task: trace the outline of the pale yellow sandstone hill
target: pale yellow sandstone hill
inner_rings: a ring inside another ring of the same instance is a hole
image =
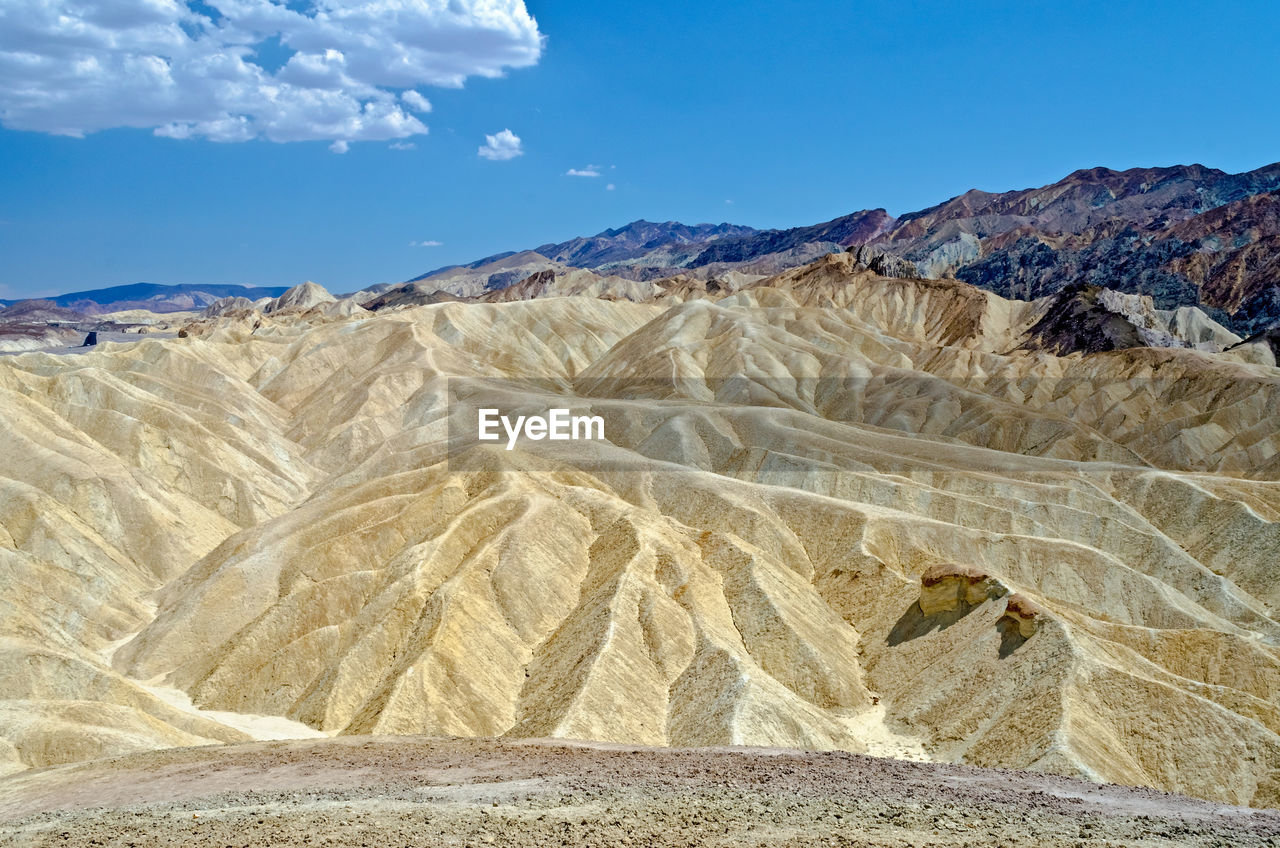
[[[837,255],[727,296],[633,302],[572,296],[493,304],[445,303],[377,314],[250,314],[193,325],[188,338],[116,346],[70,359],[34,354],[0,360],[0,396],[10,437],[0,447],[0,681],[0,761],[10,770],[134,749],[244,738],[217,715],[182,712],[157,695],[160,682],[182,689],[204,710],[284,717],[327,733],[398,733],[581,738],[672,745],[754,744],[843,749],[1065,773],[1255,805],[1280,805],[1280,371],[1200,351],[1148,349],[1062,357],[1015,350],[1043,306],[1001,299],[955,282],[880,279]],[[534,411],[560,405],[604,417],[607,442],[479,444],[465,432],[474,408]]]
[[[336,300],[326,289],[310,280],[290,288],[278,297],[263,306],[263,311],[268,313],[295,310],[303,310],[327,303],[332,303]]]

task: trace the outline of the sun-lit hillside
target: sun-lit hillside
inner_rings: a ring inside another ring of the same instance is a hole
[[[0,446],[0,767],[11,771],[144,749],[271,736],[380,733],[581,738],[659,745],[747,744],[829,749],[1043,771],[1166,789],[1241,804],[1280,805],[1280,522],[1280,371],[1227,354],[1158,346],[1057,356],[1028,344],[1054,303],[1009,301],[958,282],[878,278],[842,254],[736,291],[631,301],[579,296],[499,303],[446,303],[372,313],[315,297],[295,307],[201,319],[184,338],[138,341],[68,358],[34,353],[0,359],[0,392],[8,436]],[[603,417],[606,441],[501,445],[459,438],[457,412],[491,404],[506,409],[569,407]]]

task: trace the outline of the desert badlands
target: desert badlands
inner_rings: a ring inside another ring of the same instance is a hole
[[[1280,377],[1269,338],[1241,339],[1197,309],[1155,310],[1150,299],[1086,286],[1023,302],[952,280],[885,278],[847,251],[776,275],[635,282],[579,270],[535,275],[504,294],[365,308],[373,294],[339,300],[309,284],[265,304],[222,301],[182,324],[180,336],[108,344],[71,356],[33,351],[0,359],[0,774],[0,844],[29,845],[474,844],[1170,845],[1277,845],[1280,766]],[[602,420],[603,440],[477,439],[477,410],[529,416],[560,408]]]

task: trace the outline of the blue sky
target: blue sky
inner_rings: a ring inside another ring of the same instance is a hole
[[[274,4],[269,0],[103,0],[94,32],[129,31],[138,55],[84,55],[60,40],[67,34],[14,26],[37,6],[33,0],[0,1],[0,297],[26,296],[132,282],[288,285],[310,278],[337,292],[404,279],[436,266],[592,233],[639,218],[779,227],[813,223],[866,207],[910,212],[975,187],[996,191],[1045,184],[1084,166],[1132,167],[1197,162],[1235,172],[1279,161],[1280,7],[1275,3],[997,2],[624,3],[452,0],[447,17],[380,19],[363,14],[364,0],[325,0],[326,28],[306,16],[307,3]],[[144,55],[169,51],[150,23],[176,13],[194,45],[199,34],[204,13],[207,37],[167,79]],[[254,83],[227,96],[222,53],[253,63]],[[505,129],[518,138],[520,156],[487,158],[478,153],[492,134],[499,150],[514,150]],[[34,48],[45,64],[23,60]]]

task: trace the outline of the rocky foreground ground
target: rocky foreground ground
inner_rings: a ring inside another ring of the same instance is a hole
[[[0,846],[378,846],[744,846],[757,845],[918,846],[1280,846],[1280,812],[1233,807],[1144,789],[1099,785],[1039,774],[872,758],[841,752],[814,753],[772,749],[659,749],[543,741],[442,740],[419,737],[347,737],[168,750],[24,773],[0,781]]]

